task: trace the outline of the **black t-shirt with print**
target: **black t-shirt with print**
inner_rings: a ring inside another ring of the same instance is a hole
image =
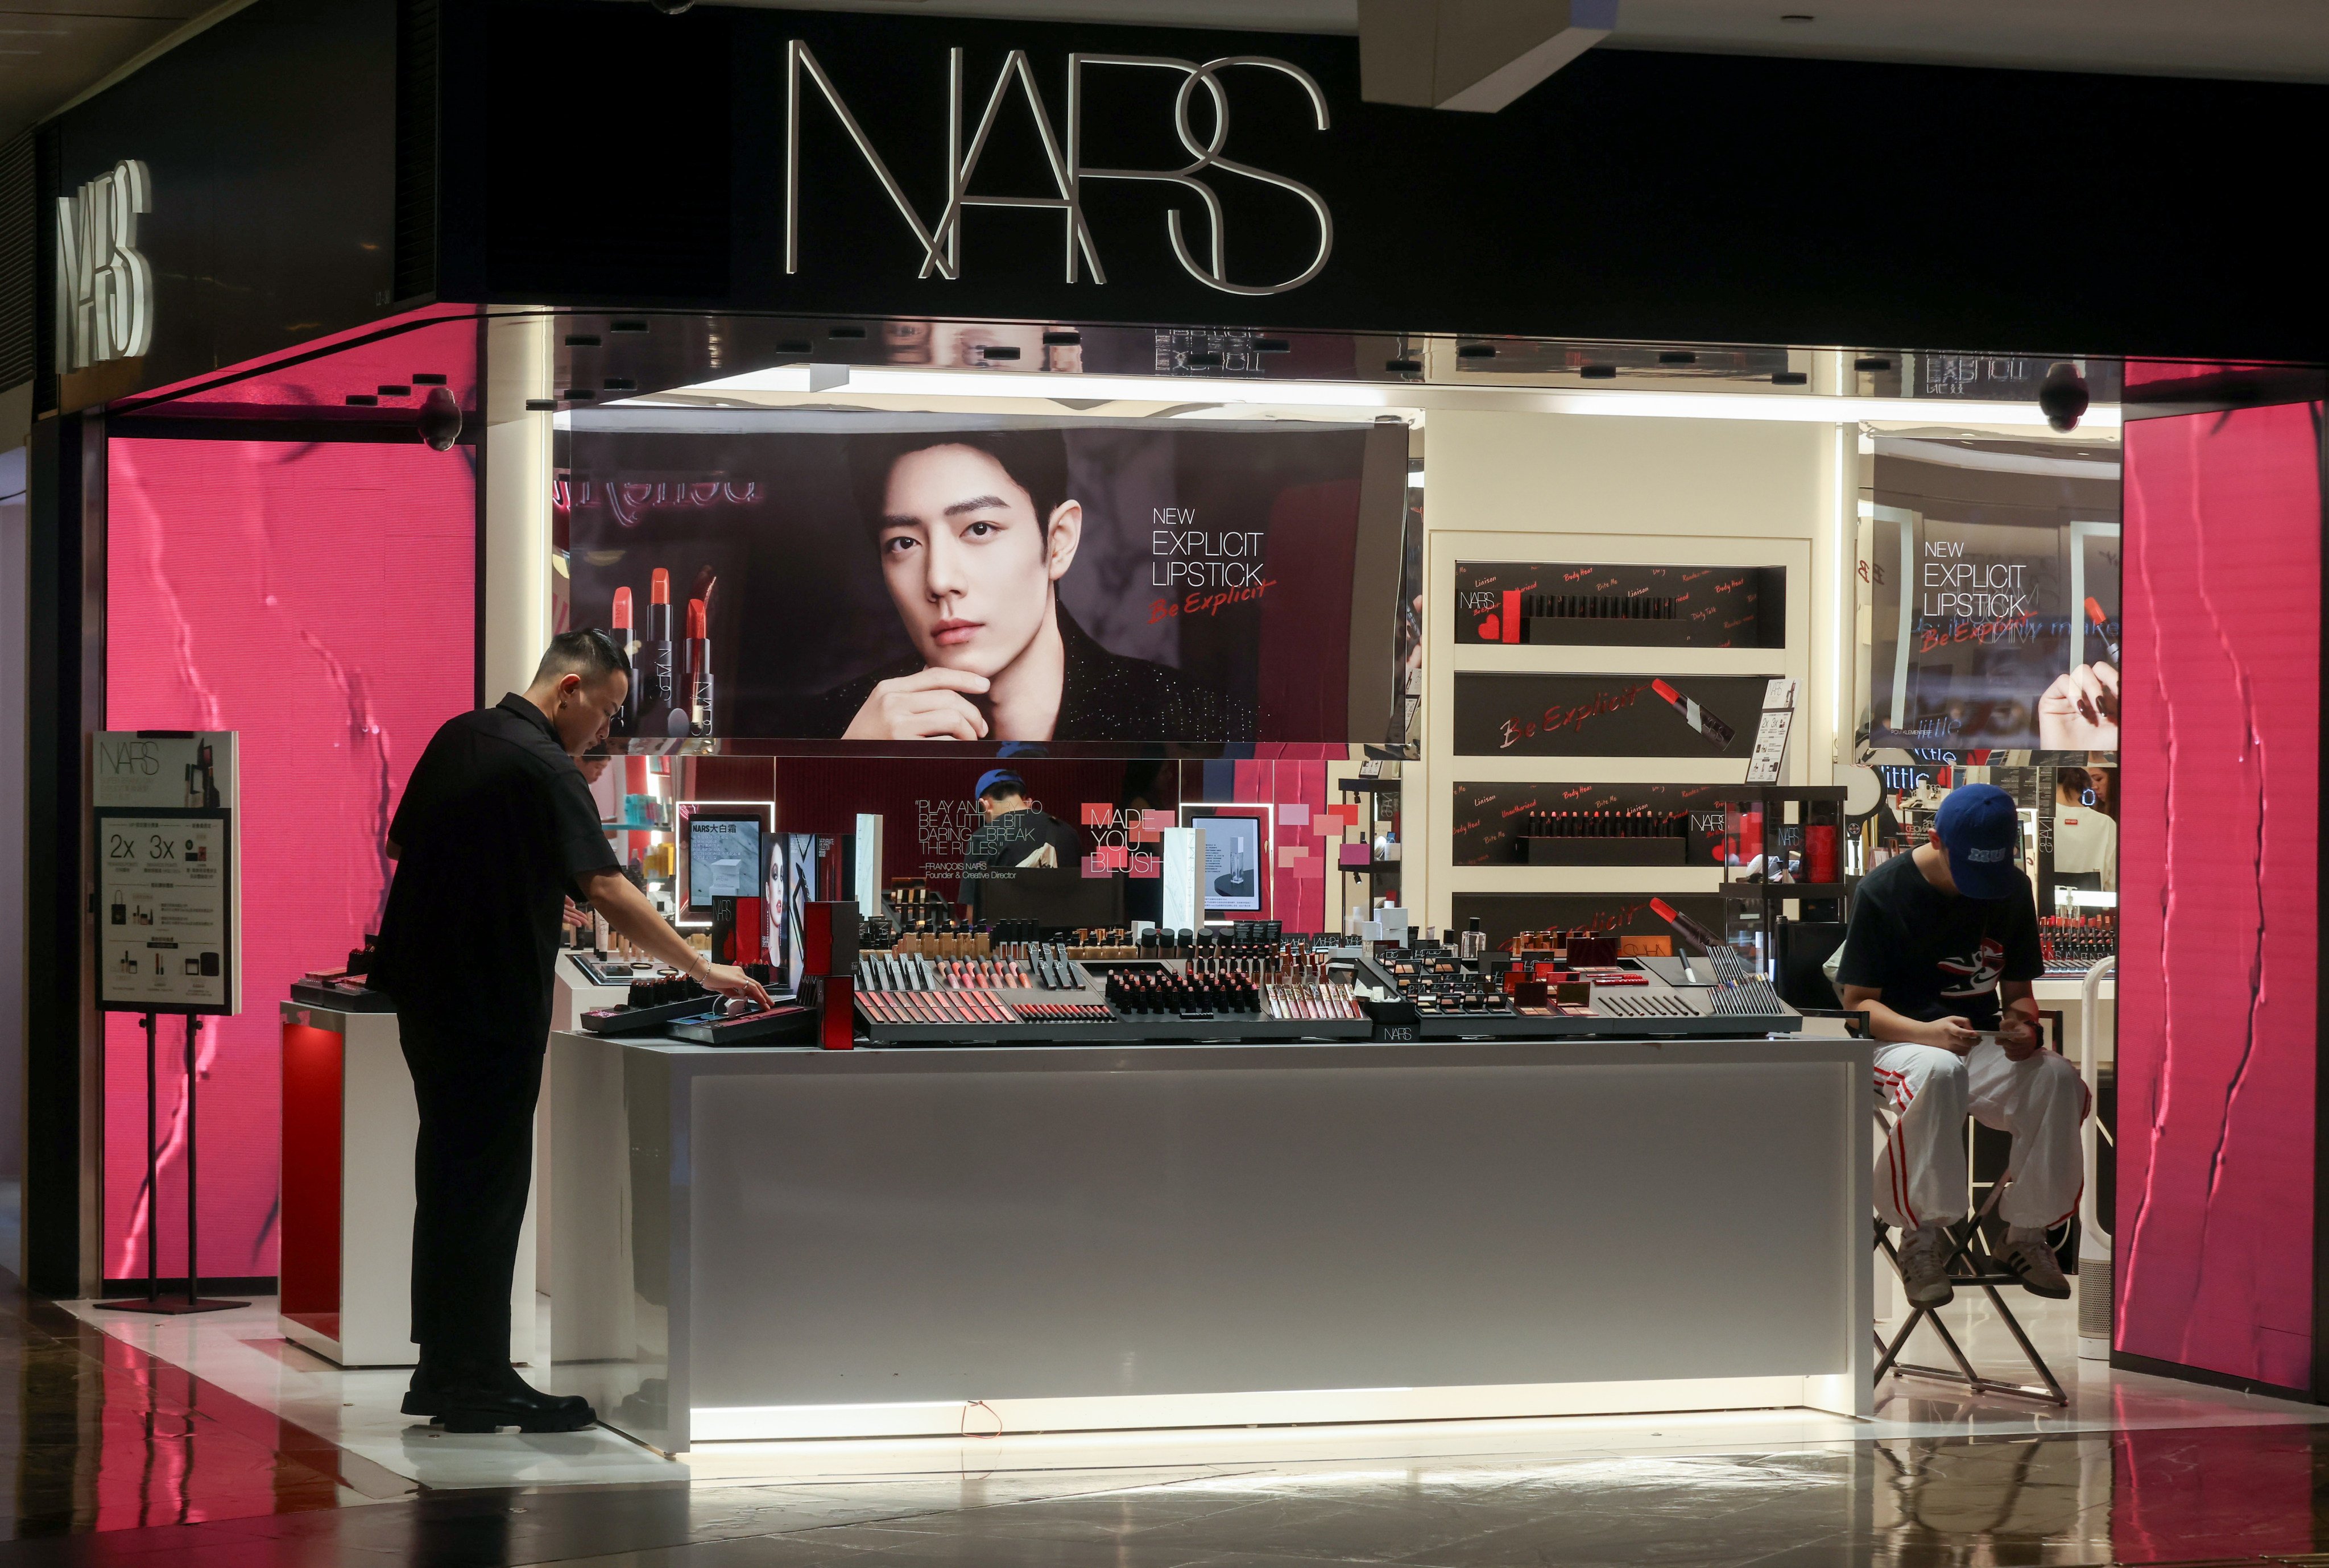
[[[2016,873],[2017,893],[2001,900],[1979,900],[1941,893],[1917,869],[1912,854],[1900,854],[1881,865],[1860,883],[1837,974],[1837,984],[1879,989],[1887,1007],[1919,1021],[1960,1015],[1977,1029],[1994,1029],[2000,1019],[1998,980],[2035,980],[2045,972],[2032,896],[2026,878]]]

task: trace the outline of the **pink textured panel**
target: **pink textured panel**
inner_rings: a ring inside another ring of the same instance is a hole
[[[1315,813],[1329,803],[1327,769],[1337,764],[1354,771],[1356,765],[1339,760],[1349,755],[1344,747],[1288,742],[1257,746],[1257,759],[1234,763],[1236,800],[1309,806]],[[1278,865],[1272,856],[1271,912],[1287,932],[1313,932],[1324,929],[1326,878],[1343,874],[1329,865],[1330,850],[1323,848],[1306,827],[1289,827],[1281,821],[1277,830],[1278,845],[1303,844],[1313,852],[1289,866]]]
[[[2316,406],[2293,405],[2128,423],[2126,435],[2126,611],[2118,1052],[2117,1346],[2136,1355],[2287,1386],[2309,1384],[2312,1262],[2322,517]]]
[[[242,1014],[204,1027],[200,1118],[203,1271],[226,1277],[275,1273],[281,1002],[303,970],[338,963],[377,919],[387,868],[380,849],[391,806],[435,727],[474,700],[475,474],[467,448],[441,455],[422,446],[116,439],[108,446],[108,722],[112,728],[226,728],[240,732],[244,938]],[[114,1278],[145,1271],[144,1042],[132,1015],[114,1015],[108,1030],[104,1270]],[[163,1020],[161,1271],[184,1273],[183,1022]]]

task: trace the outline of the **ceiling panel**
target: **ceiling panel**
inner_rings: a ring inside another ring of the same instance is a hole
[[[9,0],[0,7],[0,139],[7,138],[52,111],[210,7],[205,0]]]
[[[1617,30],[1604,46],[2171,75],[2211,75],[2265,80],[2329,80],[2329,5],[2323,0],[1621,0]],[[1357,32],[1358,0],[705,0],[711,4],[927,15],[962,14],[1350,33]]]

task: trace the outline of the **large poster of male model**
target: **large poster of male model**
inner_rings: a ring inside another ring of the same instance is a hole
[[[639,679],[623,728],[634,734],[923,745],[935,742],[1209,746],[1261,741],[1383,741],[1393,728],[1404,499],[1404,427],[1053,420],[818,411],[608,410],[576,415],[557,490],[573,625],[604,625],[634,647]]]
[[[1860,596],[1867,628],[1866,741],[1870,746],[1957,755],[1985,750],[2117,751],[2120,620],[2119,469],[2116,452],[2024,443],[1888,439],[1877,441],[1875,494],[1861,524]]]

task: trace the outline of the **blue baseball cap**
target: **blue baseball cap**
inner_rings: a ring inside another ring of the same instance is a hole
[[[974,793],[974,799],[983,798],[997,785],[1007,785],[1023,797],[1027,791],[1024,780],[1017,772],[1007,769],[993,769],[981,775]]]
[[[2021,893],[2023,881],[2013,858],[2019,836],[2018,813],[2013,797],[1993,785],[1975,784],[1950,790],[1933,820],[1959,893],[1978,900],[2000,900]]]

